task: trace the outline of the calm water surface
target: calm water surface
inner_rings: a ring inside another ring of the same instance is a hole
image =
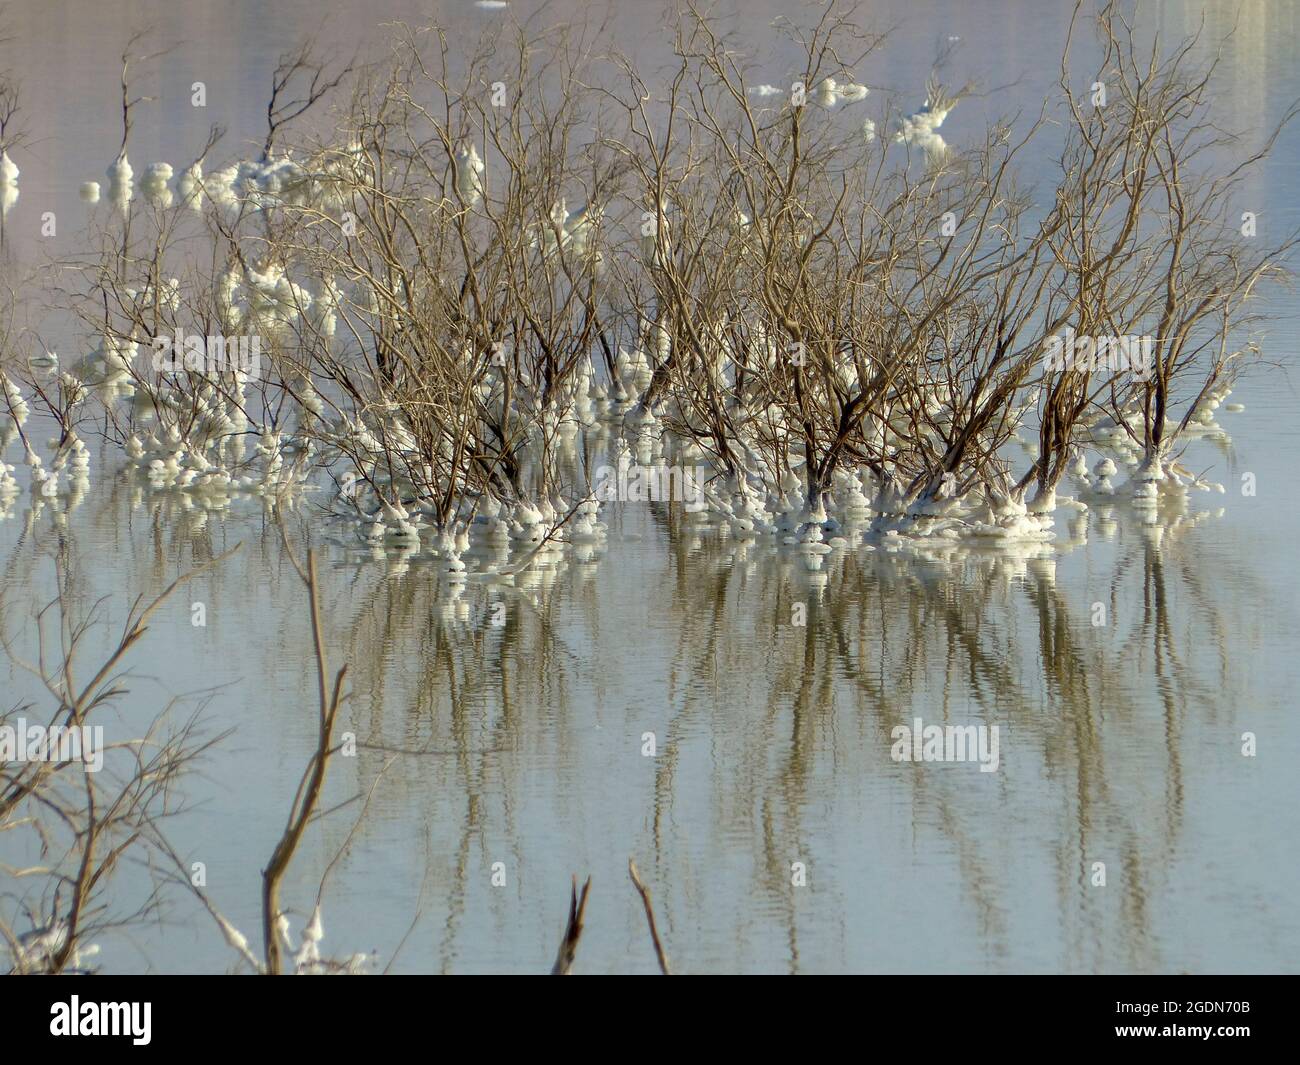
[[[570,875],[594,876],[579,971],[654,971],[655,960],[625,864],[633,855],[652,888],[668,952],[679,971],[1295,971],[1300,958],[1297,667],[1297,397],[1286,369],[1295,348],[1294,302],[1275,299],[1266,368],[1232,395],[1247,411],[1220,417],[1232,444],[1197,443],[1185,463],[1228,486],[1153,531],[1119,508],[1056,523],[1062,540],[1048,552],[916,556],[861,549],[834,554],[820,579],[772,549],[696,535],[671,511],[644,503],[609,508],[610,540],[598,559],[534,573],[516,591],[473,582],[458,596],[428,559],[373,558],[333,542],[311,498],[285,517],[292,542],[321,545],[331,655],[352,668],[346,727],[362,748],[334,765],[329,801],[367,795],[364,820],[326,881],[325,949],[370,952],[397,971],[547,971],[564,925]],[[144,493],[106,473],[103,457],[89,499],[63,521],[20,502],[0,527],[4,619],[21,647],[31,648],[31,612],[53,597],[56,559],[67,571],[77,606],[119,627],[130,601],[239,542],[242,550],[167,604],[135,656],[122,725],[148,720],[175,697],[214,734],[231,730],[184,787],[191,808],[167,827],[179,851],[207,865],[208,892],[250,937],[258,930],[258,883],[315,740],[315,677],[305,596],[271,516],[251,502],[210,517]],[[161,40],[184,42],[158,66],[159,103],[140,123],[132,161],[188,159],[210,120],[229,126],[231,150],[258,136],[264,88],[278,53],[308,27],[341,46],[371,46],[385,18],[419,21],[436,9],[469,38],[491,20],[467,5],[289,3],[16,5],[4,62],[20,76],[34,136],[21,156],[22,196],[5,221],[14,257],[58,256],[36,237],[44,209],[77,218],[79,182],[101,178],[117,147],[113,94],[124,26],[155,23]],[[871,4],[877,23],[900,28],[865,80],[920,92],[939,39],[962,37],[953,79],[1013,86],[957,109],[944,131],[955,144],[993,115],[1037,108],[1053,83],[1066,17],[1039,3],[946,4]],[[1260,129],[1300,93],[1293,5],[1249,3],[1224,57],[1222,106],[1230,121]],[[192,902],[178,893],[167,923],[104,940],[103,966],[114,971],[226,969],[231,953]],[[894,763],[889,730],[918,716],[929,722],[1000,725],[1000,769]],[[1300,138],[1290,130],[1248,198],[1272,233],[1296,228]],[[284,891],[300,912],[362,813],[355,803],[313,829]],[[653,4],[617,4],[618,33],[650,63],[665,55],[664,15]],[[1227,33],[1237,5],[1165,3],[1150,10],[1165,32],[1180,37],[1206,10],[1211,37]],[[731,29],[760,41],[784,5],[724,6]],[[29,677],[0,663],[5,704],[32,694]],[[187,86],[207,79],[210,111],[196,128]],[[190,626],[191,602],[206,604],[207,628]],[[806,863],[808,886],[791,887],[791,863]],[[1240,496],[1241,473],[1256,474],[1258,495]],[[1258,736],[1258,757],[1241,756],[1244,731]],[[808,604],[807,627],[790,625],[793,604]],[[658,756],[642,757],[642,733],[656,733]],[[495,602],[507,603],[505,626],[487,623]],[[1107,863],[1107,887],[1091,886],[1096,861]],[[506,886],[491,887],[492,863],[505,863]],[[1109,625],[1092,626],[1095,602],[1107,604]]]

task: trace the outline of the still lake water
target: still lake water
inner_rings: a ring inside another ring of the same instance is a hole
[[[352,666],[347,722],[363,749],[334,764],[329,801],[369,794],[365,821],[326,884],[325,951],[374,951],[378,966],[406,972],[548,971],[563,928],[571,873],[594,878],[577,972],[653,972],[656,964],[625,862],[634,856],[650,887],[671,961],[684,971],[1297,971],[1300,923],[1294,903],[1300,869],[1297,546],[1295,302],[1275,298],[1264,367],[1232,395],[1247,411],[1220,416],[1232,444],[1196,443],[1185,462],[1229,490],[1191,500],[1210,514],[1153,533],[1120,509],[1056,523],[1062,542],[1047,552],[919,557],[860,549],[832,556],[820,581],[771,548],[694,536],[675,513],[643,503],[606,508],[611,537],[599,560],[536,573],[516,594],[473,582],[456,598],[428,560],[378,559],[332,543],[310,497],[287,517],[291,537],[322,546],[327,635],[334,661]],[[167,828],[178,850],[207,866],[208,892],[250,938],[258,931],[258,882],[315,739],[315,678],[305,597],[272,522],[256,503],[204,517],[110,477],[97,459],[90,497],[62,523],[20,501],[0,527],[3,611],[12,632],[53,596],[54,555],[67,567],[78,605],[119,626],[130,601],[241,541],[242,550],[168,603],[135,655],[125,724],[150,718],[175,696],[201,711],[209,735],[233,729],[184,788],[192,808]],[[292,2],[224,5],[17,3],[3,63],[21,79],[32,144],[20,156],[22,197],[5,220],[13,258],[39,262],[75,247],[70,224],[52,249],[38,238],[42,210],[78,217],[77,185],[101,176],[118,148],[113,95],[125,26],[155,24],[160,40],[186,42],[158,65],[156,110],[139,120],[132,162],[189,159],[210,120],[228,125],[231,152],[258,136],[269,69],[304,29],[345,46],[372,47],[388,18],[418,22],[436,8],[467,40],[493,18],[467,5]],[[995,114],[1036,109],[1052,88],[1069,8],[1034,3],[929,4],[872,4],[876,25],[898,24],[895,40],[860,76],[920,95],[938,40],[962,37],[953,78],[1011,87],[958,108],[943,130],[955,145]],[[1295,8],[1281,1],[1246,5],[1222,62],[1222,107],[1227,123],[1261,129],[1300,94]],[[103,940],[107,971],[214,971],[230,966],[230,951],[192,901],[177,894],[167,922]],[[1000,768],[891,761],[890,729],[914,719],[1000,726]],[[1271,235],[1296,229],[1300,130],[1289,130],[1247,197]],[[354,806],[313,829],[284,888],[287,903],[309,911],[317,882],[355,824]],[[666,56],[665,18],[655,4],[620,3],[617,35],[649,65]],[[1211,38],[1228,33],[1237,4],[1164,3],[1150,10],[1172,37],[1193,29],[1204,9]],[[723,5],[730,30],[761,41],[784,4]],[[24,673],[0,663],[5,704],[32,694]],[[207,80],[210,112],[195,124],[188,85]],[[806,863],[808,886],[791,887],[791,863]],[[794,603],[808,603],[807,627],[789,624]],[[190,603],[202,601],[208,626],[190,626]],[[507,603],[505,627],[486,622],[496,601]],[[642,757],[642,733],[656,733],[658,756]],[[1258,756],[1241,756],[1244,731],[1258,736]],[[1242,473],[1256,474],[1258,495],[1240,496]],[[1093,603],[1106,603],[1110,624],[1093,627]],[[1106,862],[1107,887],[1090,884],[1095,861]],[[491,887],[492,863],[505,863],[506,886]]]

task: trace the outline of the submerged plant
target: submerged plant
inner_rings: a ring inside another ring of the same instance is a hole
[[[959,136],[944,123],[975,86],[954,90],[932,75],[913,114],[882,111],[856,73],[888,40],[858,30],[854,11],[831,5],[804,31],[786,30],[800,63],[789,92],[758,81],[709,16],[687,4],[674,34],[675,64],[661,89],[608,47],[606,28],[580,25],[539,34],[514,24],[457,57],[444,31],[398,28],[386,63],[329,65],[306,44],[285,55],[273,75],[261,154],[213,168],[221,133],[214,127],[188,167],[150,166],[144,182],[179,194],[120,195],[86,257],[70,265],[69,302],[93,336],[93,351],[66,371],[26,374],[25,388],[4,384],[12,438],[33,403],[59,426],[55,452],[84,470],[81,435],[95,426],[120,447],[152,491],[182,492],[207,508],[250,494],[281,508],[305,491],[333,486],[324,505],[346,544],[439,555],[460,580],[467,550],[498,571],[569,541],[599,542],[598,463],[701,469],[702,521],[739,536],[771,535],[817,562],[826,540],[895,536],[1050,541],[1055,510],[1122,493],[1143,509],[1205,483],[1177,462],[1187,436],[1217,430],[1212,413],[1255,348],[1251,299],[1282,277],[1295,238],[1247,244],[1233,222],[1235,192],[1278,135],[1225,169],[1214,162],[1237,143],[1212,120],[1209,91],[1215,66],[1192,63],[1193,38],[1168,54],[1144,49],[1112,4],[1095,16],[1101,55],[1081,98],[1066,41],[1058,98],[1030,119]],[[130,90],[136,39],[123,54],[123,141],[111,180],[129,191],[127,152],[141,99]],[[1031,151],[1054,159],[1052,185],[1033,191],[1020,178]],[[23,436],[39,493],[58,499],[61,485]],[[1069,474],[1080,497],[1057,496]]]

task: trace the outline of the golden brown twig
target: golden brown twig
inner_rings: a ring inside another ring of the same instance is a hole
[[[660,969],[663,975],[671,975],[668,959],[656,927],[656,923],[652,908],[650,891],[640,878],[634,860],[629,859],[628,867],[631,879],[641,898]]]

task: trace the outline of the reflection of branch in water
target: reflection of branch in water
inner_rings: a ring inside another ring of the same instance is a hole
[[[1181,536],[1121,538],[1118,574],[1108,593],[1053,576],[1053,560],[967,552],[924,561],[861,548],[828,556],[824,574],[810,579],[787,553],[703,535],[669,515],[662,521],[667,563],[615,544],[610,565],[636,560],[622,597],[575,566],[533,576],[528,609],[511,608],[499,629],[481,623],[499,590],[471,583],[457,600],[436,580],[422,580],[418,562],[397,579],[358,569],[333,611],[357,670],[353,711],[363,753],[355,768],[374,793],[384,760],[433,755],[386,779],[375,803],[378,819],[427,821],[425,883],[447,910],[430,950],[448,970],[464,952],[464,922],[480,852],[536,862],[518,820],[538,768],[554,767],[563,781],[582,767],[590,711],[620,685],[629,649],[668,697],[651,711],[663,722],[642,846],[665,875],[658,912],[673,928],[690,926],[692,908],[716,903],[717,897],[677,871],[695,864],[694,847],[717,847],[755,877],[735,936],[783,935],[791,969],[828,925],[824,904],[813,927],[789,890],[788,863],[797,854],[827,863],[827,833],[855,811],[826,813],[843,782],[863,781],[911,803],[912,829],[927,861],[949,862],[979,916],[980,948],[999,954],[1020,931],[1009,917],[1019,890],[1001,875],[1008,861],[1051,870],[1058,883],[1066,966],[1087,968],[1100,940],[1093,921],[1114,919],[1079,873],[1093,857],[1123,862],[1123,905],[1118,920],[1135,965],[1150,965],[1154,938],[1139,928],[1180,843],[1187,723],[1230,713],[1215,694],[1232,687],[1225,607],[1215,601]],[[1008,726],[1014,745],[995,789],[975,787],[980,777],[937,771],[894,772],[888,757],[891,727],[915,714],[938,720],[980,719]],[[146,507],[151,545],[144,581],[168,561],[221,544],[222,520],[169,538],[163,502]],[[270,536],[255,564],[223,577],[226,600],[284,570]],[[1109,599],[1112,628],[1093,630],[1087,610],[1093,596]],[[997,830],[1034,808],[1009,854]],[[833,855],[841,872],[854,872],[866,857],[849,851]],[[642,615],[655,620],[644,642],[626,631]],[[580,823],[592,808],[575,785],[572,817]],[[574,846],[580,829],[566,820],[554,845]],[[789,624],[793,603],[809,607],[805,631]],[[76,522],[64,534],[64,557],[77,559]],[[1133,785],[1134,769],[1162,778],[1152,790]],[[300,630],[285,618],[282,645],[294,644]],[[1159,800],[1161,817],[1140,805]]]
[[[415,757],[432,756],[454,756],[458,757],[466,754],[475,755],[499,753],[506,753],[510,748],[501,747],[485,748],[468,750],[456,749],[432,749],[428,748],[412,749],[395,747],[381,744],[360,742],[356,744],[357,749],[371,750],[395,755]]]
[[[726,702],[729,707],[756,705],[746,690],[761,683],[768,692],[763,717],[740,733],[754,738],[728,772],[715,761],[715,788],[736,791],[714,801],[728,822],[752,820],[765,861],[759,892],[770,895],[791,923],[791,959],[796,957],[793,920],[780,873],[791,856],[817,844],[803,835],[811,782],[828,760],[838,775],[888,750],[890,728],[919,709],[918,698],[935,704],[945,722],[954,713],[1000,723],[1016,738],[1015,763],[1026,769],[1003,786],[1024,790],[1035,754],[1044,761],[1048,785],[1065,805],[1064,849],[1049,851],[1061,888],[1060,906],[1067,917],[1089,905],[1080,873],[1086,861],[1108,853],[1123,861],[1125,939],[1139,955],[1131,964],[1151,965],[1144,901],[1152,895],[1151,874],[1171,863],[1182,822],[1183,791],[1180,717],[1195,702],[1201,715],[1217,713],[1212,696],[1227,681],[1227,656],[1212,654],[1210,676],[1185,648],[1223,647],[1221,607],[1203,594],[1192,565],[1177,586],[1197,603],[1190,613],[1169,601],[1167,559],[1150,537],[1142,541],[1148,560],[1136,569],[1122,561],[1110,603],[1139,605],[1140,640],[1096,631],[1090,625],[1088,597],[1072,608],[1048,561],[1023,567],[992,554],[964,553],[953,563],[895,560],[881,553],[848,552],[828,558],[823,591],[771,576],[777,569],[759,546],[760,573],[750,590],[760,603],[776,603],[776,626],[756,622],[734,583],[744,564],[713,565],[742,550],[732,541],[704,538],[664,520],[681,614],[674,668],[696,676],[672,718],[675,725],[708,710],[708,678],[723,670],[732,682],[746,681]],[[964,778],[915,772],[905,776],[919,809],[934,807],[939,829],[956,843],[966,889],[974,892],[987,934],[1002,942],[1009,935],[1007,885],[984,856],[987,823],[965,797]],[[1163,728],[1150,745],[1166,768],[1163,831],[1151,834],[1152,820],[1131,807],[1133,761],[1118,754],[1138,720],[1115,710],[1154,703],[1163,708]],[[837,721],[844,716],[836,701],[847,688],[872,739],[865,748],[844,743]],[[782,752],[777,789],[750,786],[776,751]],[[802,633],[786,624],[790,604],[802,597],[808,606],[808,626]],[[1096,939],[1095,932],[1072,941],[1069,958],[1078,958]],[[656,852],[670,865],[657,829],[661,811],[656,801]],[[753,670],[741,655],[762,657],[762,669]],[[1186,619],[1183,632],[1171,629],[1173,618]],[[774,729],[789,714],[788,730]]]

